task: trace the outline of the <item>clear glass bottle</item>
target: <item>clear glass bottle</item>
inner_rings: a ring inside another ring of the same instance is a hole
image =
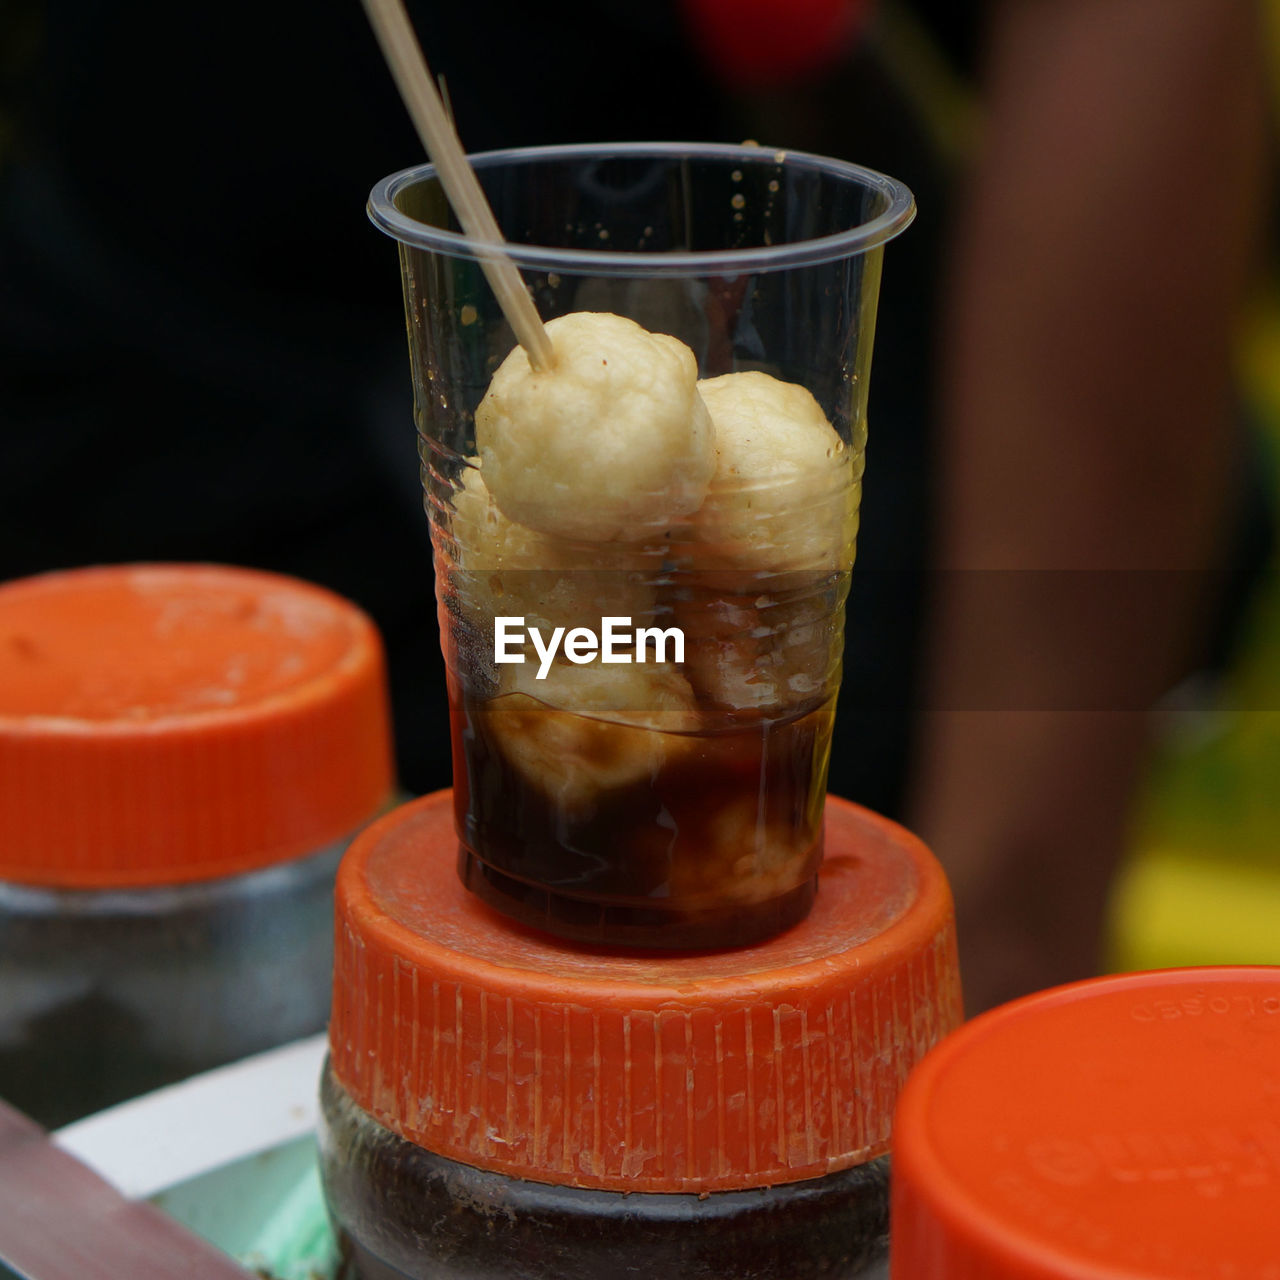
[[[448,792],[400,808],[356,839],[339,872],[331,1056],[322,1087],[321,1166],[347,1280],[586,1280],[608,1275],[717,1280],[840,1280],[883,1275],[887,1248],[889,1122],[899,1086],[913,1064],[961,1019],[951,899],[942,872],[923,845],[899,827],[840,800],[827,803],[828,853],[814,910],[804,922],[768,943],[719,954],[594,953],[503,920],[465,891],[453,873],[455,842]]]
[[[26,579],[0,587],[0,1094],[50,1128],[194,1073],[323,1029],[329,1005],[333,873],[350,836],[388,804],[393,788],[386,687],[380,640],[372,623],[356,607],[316,587],[275,575],[221,567],[149,565],[80,570]]]

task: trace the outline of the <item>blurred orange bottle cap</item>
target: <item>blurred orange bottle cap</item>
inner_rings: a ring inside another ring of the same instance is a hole
[[[1133,974],[1074,984],[1014,1002],[974,1020],[928,1056],[907,1084],[898,1109],[893,1169],[891,1271],[894,1280],[1177,1280],[1280,1275],[1280,968],[1204,968]]]
[[[327,591],[296,580],[256,571],[201,565],[142,565],[95,568],[48,574],[0,586],[0,879],[56,887],[107,887],[192,881],[263,867],[319,848],[351,833],[385,803],[393,787],[384,660],[376,628],[359,609]]]
[[[923,844],[898,826],[840,800],[827,802],[826,852],[816,904],[807,920],[763,945],[715,954],[598,953],[512,924],[465,891],[456,874],[457,844],[450,793],[442,792],[402,807],[354,841],[339,872],[331,1060],[336,1077],[358,1105],[391,1131],[437,1154],[489,1171],[556,1184],[625,1191],[707,1191],[765,1186],[815,1177],[875,1158],[888,1150],[893,1104],[908,1069],[961,1018],[951,898],[942,871]]]

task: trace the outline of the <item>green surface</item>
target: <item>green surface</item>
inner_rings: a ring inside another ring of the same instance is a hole
[[[307,1137],[205,1174],[157,1195],[153,1201],[176,1219],[250,1268],[278,1280],[332,1280],[336,1267],[336,1250],[326,1213],[318,1171],[314,1138]]]

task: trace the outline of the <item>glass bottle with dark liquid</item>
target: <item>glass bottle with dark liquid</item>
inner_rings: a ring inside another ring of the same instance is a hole
[[[456,760],[462,762],[454,786],[463,880],[480,896],[526,922],[581,941],[698,949],[745,945],[789,926],[808,914],[822,852],[822,817],[834,700],[769,719],[678,733],[576,715],[514,693],[484,702],[457,696],[450,711]],[[531,781],[507,747],[514,737],[520,747],[558,751],[560,793]],[[590,773],[614,773],[618,784],[591,791],[584,785]],[[574,764],[579,750],[586,768]]]
[[[453,871],[455,832],[450,796],[443,791],[403,806],[364,833],[337,877],[332,1055],[322,1084],[319,1156],[326,1198],[342,1256],[341,1280],[593,1280],[624,1275],[646,1280],[885,1280],[887,1260],[891,1123],[897,1092],[913,1065],[961,1019],[953,915],[942,870],[921,843],[897,826],[840,800],[827,801],[827,857],[811,915],[771,940],[730,951],[662,952],[581,947],[500,917],[463,889]]]

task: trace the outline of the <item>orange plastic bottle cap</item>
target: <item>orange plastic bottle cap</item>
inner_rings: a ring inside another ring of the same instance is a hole
[[[929,1055],[906,1084],[897,1115],[893,1176],[891,1270],[893,1280],[1111,1280],[1274,1280],[1280,1268],[1280,968],[1206,968],[1135,974],[1075,984],[1015,1002],[976,1019]]]
[[[308,852],[347,835],[377,812],[393,788],[382,644],[371,621],[355,607],[319,587],[251,570],[195,565],[106,567],[45,575],[0,586],[0,878],[39,885],[101,887],[190,881],[252,869]]]
[[[451,796],[446,791],[403,807],[368,829],[352,845],[339,872],[331,1053],[334,1072],[356,1103],[391,1131],[431,1151],[478,1168],[549,1183],[624,1191],[709,1191],[798,1181],[862,1163],[888,1150],[893,1103],[908,1069],[961,1018],[952,909],[943,873],[925,847],[904,829],[844,802],[828,801],[825,860],[816,905],[807,920],[762,945],[713,955],[599,954],[510,923],[466,891],[458,880]]]

